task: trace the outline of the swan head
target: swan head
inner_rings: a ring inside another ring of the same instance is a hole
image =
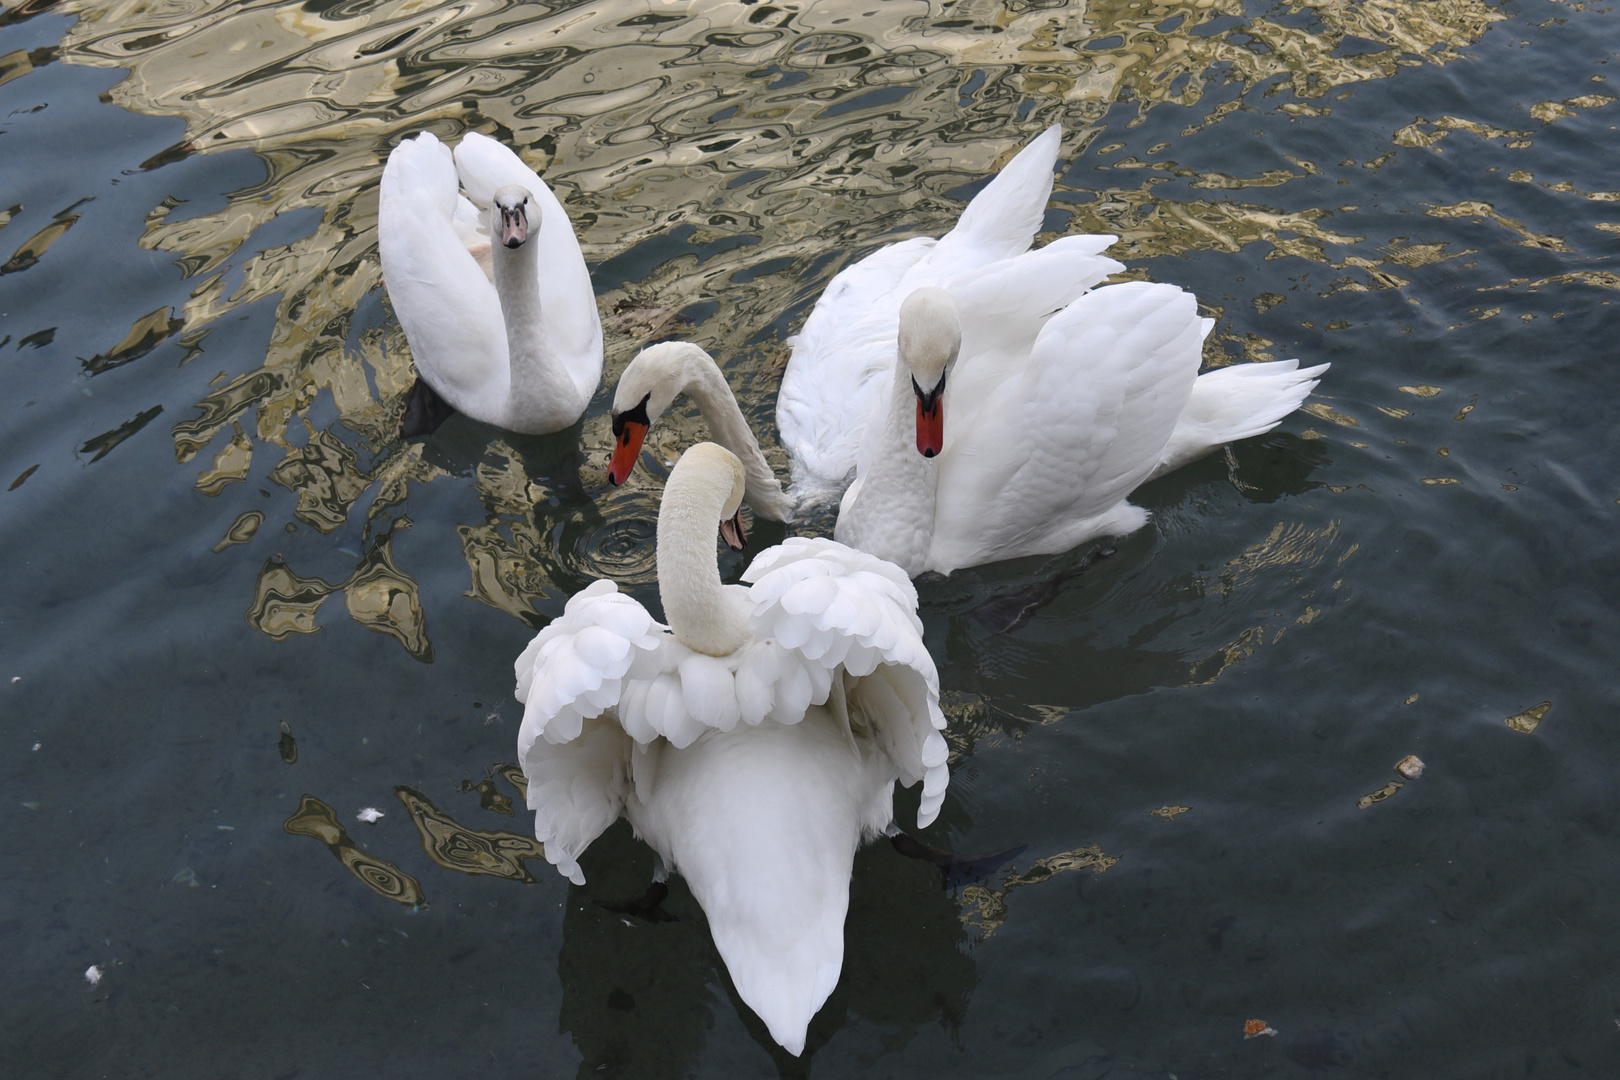
[[[632,472],[651,423],[670,407],[676,397],[687,390],[698,374],[697,367],[702,364],[715,365],[711,356],[697,345],[686,342],[662,342],[646,348],[632,360],[617,384],[611,412],[613,432],[616,442],[607,477],[614,486],[624,483]]]
[[[534,205],[531,193],[521,185],[505,185],[495,191],[493,199],[493,211],[498,216],[500,241],[506,248],[517,248],[525,242],[531,229],[529,217],[533,214],[538,225],[539,208]]]
[[[943,398],[948,370],[956,361],[961,346],[961,334],[958,310],[952,297],[941,288],[925,287],[913,291],[902,303],[899,316],[898,346],[899,356],[910,372],[917,401],[916,442],[919,453],[931,459],[943,448]]]
[[[718,496],[722,496],[719,507],[719,530],[721,539],[733,550],[742,551],[746,543],[740,508],[746,490],[746,474],[741,462],[730,450],[711,442],[703,442],[690,447],[675,464],[665,488],[664,507],[684,508],[689,505],[708,504]],[[659,517],[662,524],[664,513],[662,509]]]

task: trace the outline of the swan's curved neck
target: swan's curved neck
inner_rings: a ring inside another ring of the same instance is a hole
[[[786,497],[720,368],[706,352],[695,346],[683,354],[682,385],[679,390],[692,398],[709,429],[712,439],[736,455],[744,467],[748,501],[755,510],[780,519],[788,508]]]
[[[716,551],[718,525],[735,473],[728,473],[721,481],[709,475],[676,472],[668,483],[659,515],[657,535],[657,565],[660,595],[667,621],[677,640],[695,651],[715,656],[729,655],[752,639],[746,612],[721,582]]]
[[[506,248],[497,235],[492,237],[491,254],[494,281],[504,319],[509,359],[508,403],[512,416],[529,416],[551,407],[560,398],[573,394],[573,387],[565,369],[556,359],[543,322],[540,296],[537,236],[531,233],[528,241],[514,249]]]

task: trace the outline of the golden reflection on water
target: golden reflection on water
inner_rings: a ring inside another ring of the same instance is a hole
[[[1045,881],[1061,873],[1088,868],[1099,875],[1119,863],[1120,857],[1105,854],[1099,845],[1091,845],[1036,860],[1029,870],[1019,873],[1009,873],[999,886],[993,889],[980,885],[972,885],[963,889],[961,919],[964,926],[978,935],[977,942],[986,941],[1007,919],[1007,897],[1015,889]]]
[[[237,518],[227,530],[224,536],[211,550],[216,554],[228,547],[249,542],[253,539],[265,516],[261,511],[246,511]]]
[[[410,518],[400,517],[371,546],[352,575],[338,586],[319,578],[303,578],[294,573],[280,556],[271,556],[262,567],[256,583],[254,599],[245,616],[248,624],[278,642],[292,635],[319,632],[314,617],[329,595],[342,589],[350,616],[369,628],[397,639],[416,660],[432,662],[433,652],[419,598],[417,583],[394,563],[390,547],[394,530],[411,527]]]
[[[354,844],[339,821],[332,807],[311,795],[305,793],[297,811],[284,822],[284,829],[288,834],[310,836],[325,844],[345,867],[368,888],[382,897],[413,908],[425,909],[428,905],[417,880],[390,863],[367,853]]]
[[[485,831],[469,829],[441,811],[420,792],[403,785],[393,789],[418,829],[424,850],[432,860],[443,868],[473,875],[490,875],[532,885],[537,880],[529,871],[523,860],[544,858],[544,847],[535,838],[505,831]]]
[[[390,146],[424,128],[449,139],[474,128],[513,143],[568,204],[588,259],[596,263],[671,232],[691,249],[630,286],[604,281],[609,383],[640,343],[670,331],[689,304],[715,302],[699,337],[724,362],[755,357],[730,373],[746,411],[763,419],[780,373],[759,347],[794,329],[798,314],[841,263],[883,237],[943,231],[962,207],[947,191],[997,169],[1033,132],[1062,119],[1070,157],[1090,146],[1115,101],[1136,102],[1135,126],[1158,104],[1199,105],[1213,86],[1281,80],[1298,99],[1276,107],[1289,123],[1326,123],[1342,88],[1416,65],[1449,63],[1506,14],[1483,0],[1311,0],[1312,23],[1245,13],[1239,0],[1103,0],[1065,5],[1003,0],[888,0],[862,12],[841,3],[698,0],[668,11],[625,4],[309,0],[218,5],[195,0],[70,0],[56,10],[80,16],[59,47],[62,60],[131,71],[106,97],[137,112],[184,118],[185,138],[144,165],[149,169],[197,153],[253,149],[268,167],[265,180],[229,194],[226,207],[194,215],[172,197],[151,210],[141,246],[173,254],[194,288],[178,312],[151,312],[105,355],[121,362],[175,334],[195,357],[215,319],[251,303],[278,297],[265,363],[213,387],[173,429],[177,462],[187,463],[229,429],[231,438],[196,483],[211,494],[246,475],[257,443],[280,448],[272,478],[297,495],[296,517],[328,533],[372,490],[368,521],[404,499],[409,483],[444,475],[391,437],[400,399],[412,377],[398,324],[355,328],[354,310],[379,284],[375,187]],[[1336,207],[1284,212],[1254,198],[1322,170],[1304,159],[1248,177],[1192,171],[1171,160],[1108,162],[1122,184],[1095,192],[1058,184],[1069,231],[1117,231],[1121,259],[1264,244],[1268,258],[1290,255],[1349,271],[1333,288],[1390,288],[1401,282],[1372,259],[1329,252],[1362,241],[1327,225]],[[632,582],[651,572],[638,536],[577,541],[550,568],[525,498],[480,467],[477,484],[491,517],[460,529],[475,597],[533,623],[535,602],[600,571]],[[311,632],[319,589],[308,579],[268,568],[261,578],[249,621],[273,636]],[[426,658],[408,575],[388,566],[401,593],[363,597],[349,609]],[[238,256],[259,225],[306,206],[321,212],[309,236]],[[1208,362],[1270,358],[1273,343],[1223,326],[1209,339]],[[26,268],[74,223],[76,205],[19,246],[0,273]],[[1475,124],[1417,118],[1394,143],[1422,147]],[[1153,188],[1175,176],[1211,193],[1246,191],[1245,199],[1161,200]],[[309,430],[304,419],[324,392],[350,434]],[[583,426],[588,473],[612,445],[604,418]],[[1542,123],[1600,103],[1596,94],[1538,106]],[[1242,99],[1213,102],[1184,134],[1219,123],[1244,105]],[[0,79],[26,75],[30,60],[0,57]],[[1337,56],[1349,36],[1384,47]],[[1385,252],[1384,262],[1413,265],[1411,250]],[[1244,16],[1236,28],[1207,29],[1223,16]]]

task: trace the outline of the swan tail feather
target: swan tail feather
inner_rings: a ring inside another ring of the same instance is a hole
[[[710,735],[684,754],[665,754],[654,799],[628,811],[638,834],[662,854],[685,879],[707,917],[713,938],[741,999],[758,1014],[778,1043],[795,1055],[803,1052],[809,1023],[836,986],[843,960],[843,933],[854,854],[866,834],[882,830],[865,828],[869,819],[886,813],[892,773],[866,764],[852,766],[835,718],[819,708],[804,723],[788,727],[769,725]]]
[[[1189,399],[1151,477],[1159,476],[1201,457],[1220,445],[1268,432],[1304,402],[1328,368],[1327,364],[1300,369],[1295,359],[1260,363],[1238,364],[1213,370],[1197,377]]]

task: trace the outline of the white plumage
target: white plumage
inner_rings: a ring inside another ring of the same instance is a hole
[[[757,556],[744,577],[749,587],[721,585],[714,552],[714,523],[735,513],[744,491],[743,469],[732,454],[713,444],[698,444],[682,456],[667,484],[659,525],[660,591],[672,626],[666,628],[610,581],[598,581],[569,600],[563,615],[538,634],[516,662],[517,696],[526,706],[518,747],[545,856],[575,883],[584,883],[578,857],[622,812],[671,869],[682,874],[701,905],[739,994],[789,1052],[802,1053],[808,1023],[839,979],[852,859],[859,845],[893,828],[892,785],[923,783],[918,825],[936,817],[949,781],[936,669],[921,639],[914,587],[897,567],[829,540],[794,538]]]
[[[555,432],[578,421],[600,381],[603,354],[600,323],[589,275],[566,212],[545,183],[508,148],[477,132],[468,132],[453,153],[429,132],[403,141],[391,152],[381,180],[378,211],[379,247],[388,294],[405,333],[419,374],[451,407],[475,419],[518,432],[536,434]],[[492,242],[491,213],[498,192],[515,187],[527,194],[528,238],[515,248]]]
[[[1030,253],[1051,194],[1062,129],[1054,124],[1022,149],[966,207],[954,228],[937,240],[923,236],[887,246],[835,275],[791,344],[792,349],[777,402],[778,429],[791,461],[795,496],[804,501],[836,499],[847,485],[870,413],[885,400],[902,300],[919,287],[941,286],[954,294],[975,286],[986,294],[985,316],[994,314],[994,298],[1005,292],[1016,303],[1018,290],[1035,289],[1047,305],[1039,314],[1050,314],[1121,266],[1098,254],[1116,239],[1111,236],[1070,236]],[[1010,260],[1020,260],[1018,274],[1009,276]],[[994,266],[998,276],[992,281],[980,280]]]
[[[850,481],[867,416],[884,395],[887,373],[892,369],[900,303],[915,288],[934,284],[966,289],[987,269],[1023,255],[1024,274],[1015,281],[1004,276],[984,285],[986,317],[994,317],[995,298],[1000,290],[1037,288],[1049,300],[1041,315],[1049,314],[1120,266],[1097,254],[1116,238],[1109,236],[1069,236],[1032,253],[1028,251],[1044,216],[1061,141],[1061,125],[1054,125],[1029,143],[965,208],[956,226],[941,238],[920,237],[888,245],[841,271],[831,280],[795,338],[777,400],[777,425],[792,468],[792,484],[786,496],[767,465],[726,381],[710,356],[695,345],[664,343],[645,350],[625,371],[616,389],[613,410],[618,444],[609,477],[621,484],[633,468],[645,431],[678,395],[689,394],[697,403],[714,439],[742,459],[749,473],[748,501],[757,516],[789,521],[795,507],[835,501]],[[643,421],[626,425],[623,419],[639,408]]]
[[[858,458],[858,478],[843,496],[835,535],[839,540],[894,562],[914,576],[1023,556],[1063,552],[1097,536],[1126,534],[1147,522],[1148,514],[1125,499],[1140,484],[1230,441],[1267,431],[1304,400],[1327,365],[1300,370],[1295,360],[1221,368],[1200,377],[1201,344],[1213,321],[1199,317],[1193,295],[1171,285],[1130,282],[1099,288],[1060,302],[1061,311],[1049,317],[1057,276],[1025,271],[1062,242],[989,268],[971,281],[913,294],[931,301],[914,308],[915,333],[947,334],[959,325],[960,347],[933,365],[914,358],[892,349],[886,395],[868,419]],[[943,380],[943,449],[931,460],[918,452],[917,391]]]

